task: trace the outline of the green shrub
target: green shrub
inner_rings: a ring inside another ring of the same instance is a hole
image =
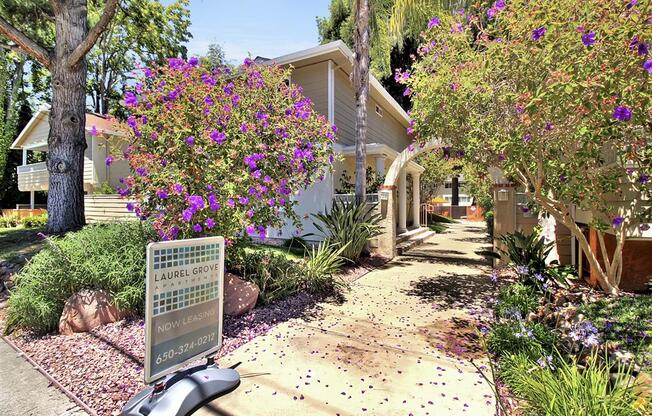
[[[633,390],[628,369],[621,368],[615,380],[610,380],[612,367],[610,363],[595,355],[589,358],[584,366],[580,367],[575,360],[567,361],[558,358],[552,366],[545,361],[532,359],[524,354],[507,356],[501,362],[501,379],[506,382],[512,392],[521,400],[527,414],[547,416],[634,416],[649,414],[649,401],[646,409],[641,408],[646,402],[642,399],[637,410],[636,397]]]
[[[242,252],[238,259],[234,259],[231,269],[237,272],[245,280],[251,281],[259,287],[260,291],[258,300],[260,304],[268,304],[286,298],[300,290],[303,273],[302,267],[296,262],[290,260],[282,254],[274,252],[270,250],[261,249],[261,250],[250,251],[246,250]]]
[[[428,216],[428,223],[459,223],[456,220],[445,216],[434,213],[429,213]]]
[[[516,266],[527,266],[532,273],[543,272],[546,267],[545,260],[553,247],[553,243],[545,243],[545,239],[537,232],[533,232],[527,235],[519,231],[500,236],[499,239],[505,246],[501,251],[509,258],[511,263]]]
[[[117,194],[117,190],[107,182],[106,181],[101,183],[99,187],[95,188],[94,188],[92,193],[98,195],[110,195]]]
[[[21,224],[28,228],[44,228],[47,224],[47,218],[48,220],[47,214],[40,214],[42,215],[28,217],[24,218],[21,220]]]
[[[342,252],[346,249],[347,245],[339,248],[332,244],[321,243],[317,248],[313,247],[304,266],[304,276],[306,289],[311,292],[318,293],[325,293],[334,291],[346,287],[346,282],[333,276],[341,269],[344,264],[344,260],[341,256]]]
[[[526,317],[529,313],[535,311],[539,305],[539,297],[534,289],[530,286],[525,285],[521,283],[517,283],[503,287],[499,290],[498,299],[495,310],[498,317],[504,319],[513,318],[514,314],[518,314],[522,318]]]
[[[448,227],[445,225],[441,223],[431,223],[433,224],[428,224],[428,228],[436,233],[443,233]]]
[[[484,217],[485,222],[487,227],[487,232],[492,238],[494,235],[494,212],[490,210],[485,212]]]
[[[325,243],[339,248],[346,246],[341,256],[351,261],[355,261],[359,259],[366,246],[368,240],[380,234],[381,230],[380,224],[381,218],[379,213],[373,213],[375,206],[369,205],[365,203],[348,203],[339,201],[335,201],[330,211],[323,214],[313,214],[313,217],[318,221],[313,224],[322,233],[325,238]]]
[[[145,276],[145,247],[152,236],[148,227],[136,221],[118,224],[107,224],[88,226],[79,231],[70,233],[61,238],[48,238],[49,245],[30,260],[18,275],[8,303],[7,332],[18,326],[28,328],[40,332],[47,332],[56,328],[65,302],[70,296],[82,289],[103,289],[112,294],[117,306],[139,312],[143,310],[144,304]]]
[[[499,357],[509,354],[524,354],[532,359],[551,354],[556,347],[557,341],[557,336],[543,324],[539,322],[527,322],[520,320],[511,320],[494,324],[487,338],[487,349]]]
[[[17,227],[19,223],[19,219],[16,215],[13,215],[9,216],[0,216],[0,228],[10,228]]]

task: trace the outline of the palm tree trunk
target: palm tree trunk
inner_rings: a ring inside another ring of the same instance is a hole
[[[367,124],[367,109],[366,104],[369,92],[369,67],[370,63],[369,54],[369,41],[370,37],[369,16],[369,0],[355,0],[355,29],[354,33],[355,53],[353,69],[353,81],[355,90],[356,112],[356,134],[355,138],[356,156],[355,195],[357,200],[361,202],[365,200],[366,170],[366,146]]]

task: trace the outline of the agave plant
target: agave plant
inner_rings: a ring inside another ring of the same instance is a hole
[[[341,256],[346,259],[354,262],[359,259],[369,239],[381,234],[381,217],[379,213],[373,213],[375,206],[358,202],[352,202],[334,201],[331,210],[321,214],[313,214],[315,228],[323,234],[324,242],[337,248],[343,248]]]

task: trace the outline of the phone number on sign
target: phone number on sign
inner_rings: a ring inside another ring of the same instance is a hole
[[[191,342],[185,343],[160,354],[156,358],[156,363],[157,365],[165,362],[179,355],[185,354],[189,352],[198,347],[214,342],[217,333],[213,332],[207,335],[202,336]]]

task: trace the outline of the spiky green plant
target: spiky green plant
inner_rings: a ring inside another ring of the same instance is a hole
[[[380,213],[374,213],[375,205],[354,202],[348,203],[341,201],[334,201],[331,210],[325,213],[313,214],[315,228],[322,233],[326,243],[338,248],[345,247],[341,253],[342,257],[354,262],[359,259],[369,239],[378,236],[381,231],[381,217]]]
[[[314,245],[309,253],[309,257],[304,266],[305,274],[305,284],[307,289],[312,292],[321,293],[328,292],[346,287],[346,282],[334,275],[341,269],[345,262],[341,256],[343,252],[348,246],[348,244],[338,248],[335,244],[330,244],[323,242],[316,247]]]

